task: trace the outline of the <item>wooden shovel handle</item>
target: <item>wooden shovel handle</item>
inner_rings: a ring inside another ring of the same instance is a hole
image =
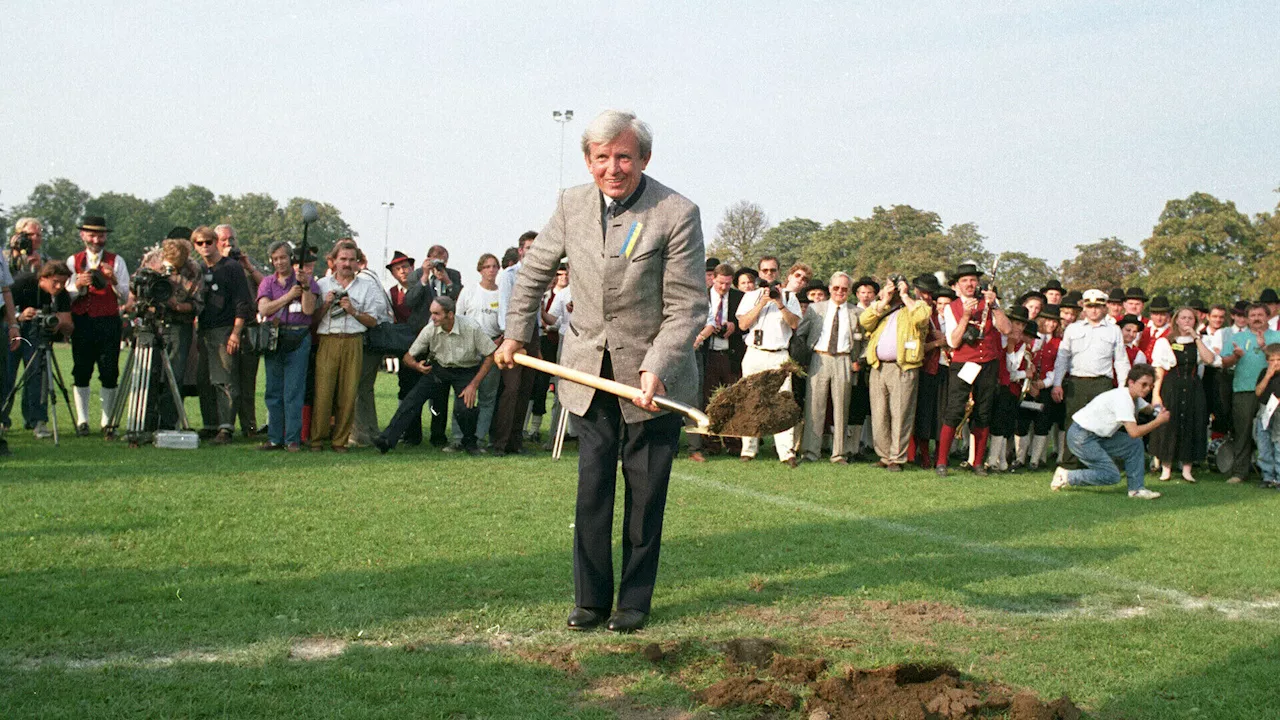
[[[641,389],[612,380],[603,378],[521,353],[516,353],[512,356],[516,363],[573,382],[618,396],[632,402],[642,394]],[[665,410],[681,414],[693,421],[700,428],[707,428],[710,424],[709,418],[698,409],[663,396],[655,396],[653,400],[655,405]]]

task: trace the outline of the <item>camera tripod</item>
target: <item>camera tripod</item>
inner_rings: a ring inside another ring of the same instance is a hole
[[[67,389],[51,343],[51,337],[47,336],[46,331],[41,330],[35,345],[35,350],[22,375],[3,402],[5,416],[11,412],[13,403],[20,389],[32,381],[34,376],[39,372],[40,397],[48,400],[48,412],[53,441],[56,447],[59,443],[59,433],[57,421],[57,391],[60,391],[73,425],[75,417]]]
[[[158,381],[165,384],[174,407],[180,428],[185,431],[190,430],[179,386],[167,354],[161,324],[156,318],[148,318],[138,328],[124,366],[121,389],[110,412],[110,423],[104,428],[108,440],[116,439],[118,430],[124,421],[125,437],[132,448],[138,446],[151,431],[148,422],[150,413],[159,409],[152,407],[151,396],[155,358],[159,357],[162,374]]]

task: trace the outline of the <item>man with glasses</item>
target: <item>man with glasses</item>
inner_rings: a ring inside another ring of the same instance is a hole
[[[813,352],[808,371],[807,405],[802,448],[805,461],[816,461],[821,453],[828,399],[833,409],[832,449],[831,463],[847,464],[844,449],[846,414],[852,378],[852,359],[862,349],[862,343],[853,339],[858,323],[858,314],[850,310],[849,298],[853,281],[845,272],[837,272],[831,277],[829,287],[832,299],[812,303],[804,316],[798,332]]]
[[[780,367],[789,359],[788,347],[792,334],[799,326],[801,311],[797,295],[776,284],[779,265],[776,258],[764,257],[758,264],[762,287],[745,294],[736,311],[738,326],[746,329],[747,348],[742,363],[743,375],[747,376]],[[790,428],[774,435],[775,449],[781,462],[793,468],[798,464],[794,448],[794,428]],[[740,457],[744,462],[754,460],[759,448],[760,438],[744,438]],[[789,377],[779,390],[790,392],[792,381]]]
[[[225,445],[231,442],[241,392],[255,393],[256,386],[242,387],[239,378],[239,354],[242,330],[247,319],[254,314],[253,300],[242,265],[234,259],[222,255],[216,232],[206,225],[194,230],[190,238],[203,263],[204,301],[198,317],[198,344],[199,354],[197,378],[204,435],[212,434],[213,444]]]

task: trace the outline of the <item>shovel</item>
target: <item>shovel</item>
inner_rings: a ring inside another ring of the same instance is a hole
[[[593,375],[521,353],[516,353],[513,358],[516,363],[542,372],[632,401],[639,397],[643,391],[635,387]],[[697,429],[705,432],[710,426],[710,421],[707,415],[699,409],[663,396],[655,396],[652,402],[661,409],[680,414],[692,421]]]

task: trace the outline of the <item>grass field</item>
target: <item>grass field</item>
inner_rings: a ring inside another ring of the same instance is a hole
[[[758,717],[759,710],[709,710],[690,694],[725,676],[720,644],[737,637],[771,637],[791,655],[827,658],[834,669],[912,662],[949,662],[974,679],[996,681],[1050,698],[1066,693],[1096,718],[1280,718],[1280,538],[1280,493],[1229,485],[1204,471],[1200,485],[1159,484],[1166,497],[1152,503],[1127,499],[1121,488],[1050,494],[1048,473],[949,478],[811,463],[791,472],[775,462],[677,462],[672,481],[659,583],[650,626],[635,636],[569,633],[563,623],[572,602],[570,546],[575,470],[573,457],[474,459],[425,450],[310,454],[258,453],[246,442],[194,451],[133,450],[95,438],[64,438],[60,450],[18,431],[0,477],[0,717],[340,717],[597,718]],[[384,374],[378,388],[384,423],[392,411],[395,379]],[[655,664],[639,653],[650,642],[676,652]]]

